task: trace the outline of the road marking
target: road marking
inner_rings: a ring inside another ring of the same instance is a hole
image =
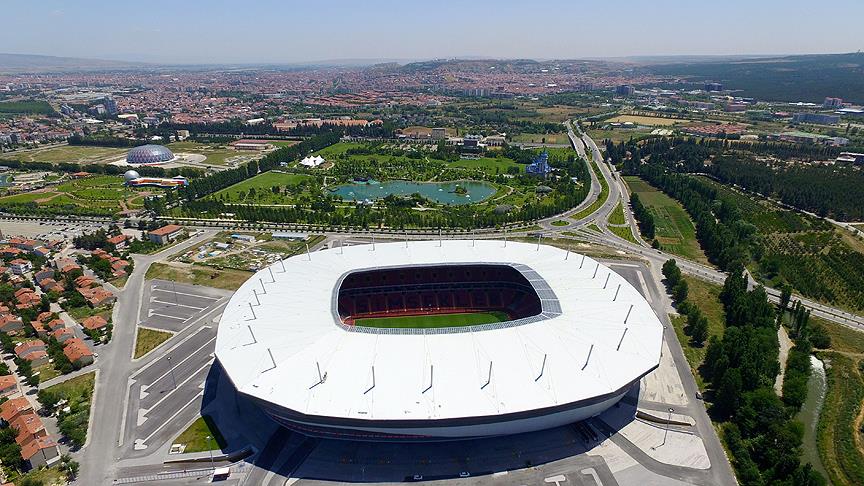
[[[152,311],[154,310],[150,309],[148,311],[148,318],[154,316],[162,317],[176,320],[185,321],[189,319],[189,317],[180,317],[163,314],[157,313]]]
[[[147,386],[151,386],[170,374],[172,373],[172,371],[196,355],[197,351],[204,348],[211,343],[217,339],[214,337],[202,344],[200,348],[194,352],[191,353],[182,360],[173,366],[169,367],[169,370],[150,382],[151,383]]]
[[[645,280],[641,271],[638,271],[637,274],[640,284],[645,292],[645,297],[648,302],[653,305],[653,299],[650,291]]]
[[[160,288],[154,286],[152,290],[154,292],[166,292],[166,293],[182,295],[211,300],[218,300],[223,297],[213,297],[204,295],[189,293],[181,292],[179,291],[175,292],[172,290]]]
[[[629,267],[638,268],[640,267],[640,265],[625,263],[615,263],[611,262],[610,261],[609,266]]]
[[[149,413],[152,410],[156,408],[177,391],[181,389],[183,385],[187,383],[200,373],[203,370],[211,366],[214,360],[209,360],[202,366],[196,370],[169,392],[166,394],[152,406],[148,408],[139,408],[139,417],[143,414]]]
[[[173,302],[167,302],[159,300],[153,299],[151,296],[151,303],[164,304],[170,306],[176,306],[189,308],[194,309],[200,311],[205,309],[208,307],[201,307],[184,304],[177,303]]]
[[[597,485],[598,486],[603,486],[603,484],[599,476],[594,468],[585,468],[587,469],[582,469],[580,472],[584,475],[586,475],[591,476]]]
[[[198,398],[203,396],[203,391],[195,395],[190,401],[185,404],[180,408],[170,417],[167,420],[163,421],[161,425],[148,436],[144,439],[139,441],[142,444],[144,444],[163,428],[167,425],[190,405],[198,399]]]

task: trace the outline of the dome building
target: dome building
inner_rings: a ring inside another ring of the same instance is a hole
[[[174,159],[175,157],[171,150],[164,146],[148,144],[132,148],[127,154],[126,161],[129,164],[145,165],[166,163]]]

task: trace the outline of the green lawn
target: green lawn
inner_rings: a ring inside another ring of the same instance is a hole
[[[490,174],[506,174],[509,167],[518,167],[521,171],[524,167],[509,158],[503,157],[498,157],[494,158],[486,157],[476,159],[463,159],[447,164],[451,167],[474,169],[481,169]]]
[[[145,275],[145,280],[160,279],[229,290],[236,290],[254,273],[232,269],[217,269],[201,265],[195,265],[179,267],[154,262],[150,267]]]
[[[611,232],[619,237],[636,244],[638,244],[638,242],[632,233],[630,226],[606,226]]]
[[[708,331],[708,336],[722,336],[725,324],[725,313],[719,297],[722,290],[722,286],[709,283],[699,279],[685,275],[684,278],[688,285],[688,301],[697,306],[708,319],[709,324]],[[691,343],[690,338],[683,332],[686,324],[686,316],[676,316],[671,318],[677,337],[682,346],[685,356],[700,389],[704,389],[704,383],[698,369],[704,359],[708,344],[701,346],[695,346]]]
[[[358,319],[355,321],[355,325],[363,327],[390,328],[435,328],[472,326],[509,320],[509,316],[502,312],[478,312],[476,313],[463,313],[432,315]]]
[[[227,442],[208,414],[200,417],[194,422],[175,439],[174,443],[187,445],[183,453],[201,452],[222,449],[227,446]],[[210,441],[207,440],[207,436],[211,437]]]
[[[225,144],[209,144],[196,142],[185,141],[172,143],[167,145],[168,148],[177,153],[191,153],[203,155],[206,157],[204,164],[215,165],[225,165],[227,160],[236,157],[253,158],[257,158],[262,154],[254,151],[238,151]]]
[[[618,225],[626,223],[626,219],[621,202],[619,202],[614,209],[610,215],[608,221],[610,224],[614,224]]]
[[[654,217],[656,230],[656,238],[660,243],[663,249],[677,255],[707,264],[707,259],[696,238],[696,230],[689,216],[681,205],[676,201],[639,178],[634,176],[625,176],[624,179],[632,192],[638,194],[641,201],[651,212]]]
[[[230,203],[250,202],[258,204],[283,204],[290,203],[290,195],[282,193],[275,193],[271,190],[274,186],[287,189],[294,187],[307,180],[315,180],[312,176],[300,174],[292,174],[273,171],[268,171],[219,191],[208,198],[223,200]]]
[[[137,331],[137,335],[134,353],[134,358],[139,358],[147,354],[172,337],[174,333],[141,327],[138,327]]]
[[[561,144],[569,144],[569,138],[566,132],[562,133],[549,134],[533,133],[521,133],[513,137],[513,142],[524,143],[538,143]]]
[[[105,161],[110,161],[122,158],[128,149],[121,148],[90,146],[72,146],[66,145],[18,153],[7,153],[2,156],[5,158],[10,158],[25,161],[32,161],[58,163],[62,162],[75,163],[89,163]]]
[[[557,220],[550,223],[554,226],[567,226],[569,223],[566,221],[561,220]]]

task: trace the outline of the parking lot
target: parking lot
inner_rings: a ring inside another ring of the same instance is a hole
[[[184,329],[195,319],[210,312],[217,307],[226,303],[233,292],[208,287],[204,287],[159,280],[153,280],[148,283],[144,291],[143,302],[139,319],[140,325],[147,327],[174,332],[178,332]]]

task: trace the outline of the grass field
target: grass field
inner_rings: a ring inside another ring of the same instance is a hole
[[[625,176],[624,179],[631,191],[637,194],[642,202],[651,212],[654,217],[656,238],[660,243],[663,249],[670,252],[692,260],[707,263],[707,259],[696,238],[696,230],[689,216],[679,203],[639,178],[634,176]]]
[[[167,147],[176,153],[193,153],[203,155],[206,157],[204,164],[219,165],[224,165],[228,163],[228,159],[237,158],[241,158],[244,160],[257,158],[262,154],[254,151],[238,151],[230,147],[226,144],[209,144],[186,141],[167,144]]]
[[[273,193],[272,188],[276,186],[288,189],[295,187],[306,180],[314,180],[311,176],[300,174],[291,174],[273,171],[268,171],[217,192],[209,198],[223,200],[230,203],[253,202],[257,204],[289,204],[291,199],[288,194],[280,193]]]
[[[187,445],[183,453],[202,452],[210,450],[217,450],[222,449],[227,446],[227,442],[208,414],[200,417],[194,422],[175,439],[174,443]],[[212,438],[208,441],[207,436]]]
[[[672,118],[668,118],[634,115],[620,115],[605,121],[609,123],[624,123],[629,122],[640,125],[655,126],[671,126],[677,124],[688,123],[690,120]]]
[[[602,141],[608,139],[614,142],[614,143],[625,142],[631,139],[639,139],[650,134],[649,131],[630,129],[602,130],[603,129],[592,129],[587,131],[588,135],[600,146]]]
[[[569,138],[566,133],[543,134],[541,133],[521,133],[512,137],[512,142],[523,143],[537,143],[560,144],[569,144]]]
[[[606,226],[610,231],[617,236],[633,243],[638,244],[638,242],[633,234],[631,229],[629,225],[627,226]]]
[[[37,203],[40,208],[55,208],[58,212],[71,207],[96,213],[109,214],[117,213],[125,209],[140,209],[143,205],[142,196],[148,192],[133,190],[123,186],[123,179],[119,176],[102,175],[88,177],[80,179],[69,179],[57,185],[38,191],[17,194],[0,198],[0,203],[15,204]]]
[[[84,164],[97,162],[112,161],[121,158],[129,150],[124,148],[103,147],[93,146],[74,146],[65,145],[43,149],[34,150],[23,152],[15,152],[3,154],[3,158],[11,158],[24,161],[33,161],[57,163],[63,162]]]
[[[687,300],[697,306],[708,319],[708,336],[722,336],[725,324],[725,312],[719,298],[723,286],[708,283],[699,279],[685,275],[684,278],[688,285],[688,296]],[[691,343],[690,338],[683,332],[687,320],[685,316],[670,316],[677,336],[698,386],[704,390],[704,383],[698,369],[704,359],[708,344],[701,346],[695,346]]]
[[[428,328],[461,327],[506,321],[510,318],[503,312],[479,312],[475,313],[463,313],[416,316],[406,316],[379,318],[356,319],[355,325],[362,327],[391,328]]]
[[[481,169],[490,174],[506,174],[509,167],[517,167],[522,168],[522,166],[511,159],[504,157],[493,158],[485,157],[476,160],[466,159],[462,159],[448,164],[449,166],[454,167],[473,169]]]
[[[146,328],[138,327],[134,355],[135,359],[142,357],[172,337],[174,333]]]
[[[560,220],[556,220],[551,223],[554,226],[567,226],[569,223],[566,221]]]
[[[254,273],[233,269],[225,269],[219,270],[209,267],[200,265],[180,266],[175,266],[159,263],[152,263],[145,276],[145,280],[160,279],[224,289],[229,290],[236,290]]]
[[[614,209],[610,215],[608,221],[610,224],[614,224],[618,225],[626,223],[626,220],[622,205],[620,201],[619,202]]]

